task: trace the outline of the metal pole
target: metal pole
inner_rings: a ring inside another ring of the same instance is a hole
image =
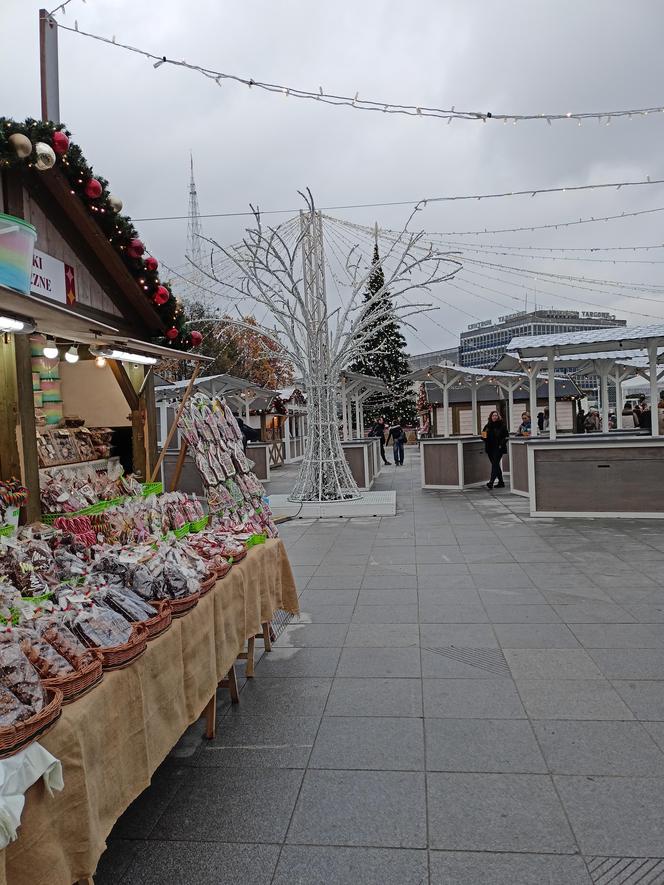
[[[515,387],[512,383],[508,383],[507,391],[508,393],[508,407],[507,424],[508,430],[512,430],[513,419],[514,399],[514,393]]]
[[[556,439],[556,409],[555,386],[555,360],[553,350],[549,350],[548,354],[547,365],[548,391],[549,425],[549,437],[552,441]]]
[[[360,399],[358,394],[355,401],[355,414],[356,434],[356,438],[361,438],[360,408]]]
[[[449,414],[449,382],[446,382],[443,387],[443,402],[444,424],[444,437],[450,437]]]
[[[474,379],[471,383],[471,398],[472,420],[472,434],[475,436],[479,435],[478,407],[477,394],[477,383]]]
[[[658,406],[657,408],[658,399],[657,380],[658,382],[657,352],[657,341],[651,341],[648,346],[649,366],[650,396],[651,422],[651,433],[654,438],[659,436]]]
[[[608,374],[606,367],[602,367],[600,371],[601,421],[601,428],[604,433],[608,432],[609,428],[609,397]]]
[[[538,380],[539,364],[534,364],[531,368],[526,370],[529,380],[529,405],[531,420],[531,436],[539,436],[539,425],[537,419],[537,384]]]
[[[60,122],[59,96],[58,30],[56,20],[44,9],[40,9],[39,14],[40,65],[41,97],[41,113],[42,121]]]

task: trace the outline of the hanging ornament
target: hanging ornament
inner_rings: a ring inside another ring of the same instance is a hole
[[[108,206],[114,213],[118,213],[122,210],[123,206],[122,200],[118,197],[110,194],[107,199]]]
[[[159,306],[162,306],[167,303],[170,298],[170,293],[165,287],[160,285],[157,288],[153,297],[153,302]]]
[[[166,331],[165,335],[168,340],[173,341],[179,336],[179,331],[176,327],[172,327]]]
[[[53,149],[58,156],[63,156],[67,151],[69,147],[69,139],[65,132],[59,130],[59,131],[54,132],[52,140]]]
[[[8,142],[19,158],[24,159],[28,157],[32,152],[33,147],[29,138],[23,134],[19,133],[15,133],[8,137]]]
[[[197,330],[193,330],[190,334],[191,343],[193,347],[197,347],[201,344],[203,337],[201,333]]]
[[[95,178],[91,178],[85,185],[85,195],[90,199],[97,199],[101,196],[102,192],[102,186],[100,182]]]
[[[157,270],[158,266],[158,261],[153,257],[148,257],[144,262],[146,270],[153,272]]]
[[[35,146],[35,151],[37,158],[35,165],[39,171],[45,171],[50,169],[54,166],[56,159],[55,153],[49,145],[43,142],[38,142]]]
[[[133,238],[129,243],[126,249],[127,254],[130,258],[139,259],[143,254],[145,250],[143,242],[137,238]]]

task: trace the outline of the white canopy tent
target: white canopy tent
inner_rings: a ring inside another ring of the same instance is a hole
[[[531,365],[546,366],[549,377],[554,377],[556,362],[566,357],[573,358],[581,363],[583,359],[594,364],[602,383],[602,405],[606,429],[608,425],[608,379],[611,368],[617,364],[637,370],[634,360],[647,354],[647,368],[650,386],[651,408],[654,414],[651,423],[653,437],[659,435],[657,415],[658,385],[658,365],[663,355],[659,350],[664,347],[664,324],[648,326],[611,328],[536,336],[519,337],[512,339],[507,348],[508,352],[516,354],[521,361],[528,360]],[[555,406],[555,396],[549,384],[549,413]],[[551,440],[556,438],[555,421],[551,428]],[[640,373],[645,371],[645,367],[639,366]]]
[[[372,395],[382,393],[388,394],[388,387],[380,378],[350,371],[344,371],[341,375],[339,389],[339,394],[341,402],[343,440],[346,441],[352,438],[353,420],[353,401],[355,406],[355,426],[357,437],[360,438],[364,436],[364,402]]]

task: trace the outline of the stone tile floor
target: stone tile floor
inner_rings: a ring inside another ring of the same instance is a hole
[[[404,468],[385,467],[377,486],[398,490],[398,516],[377,520],[291,521],[281,527],[301,593],[302,614],[282,635],[273,653],[259,661],[254,680],[243,685],[240,707],[231,709],[224,696],[215,741],[202,741],[200,724],[189,730],[143,794],[117,824],[95,880],[98,885],[425,885],[588,885],[664,883],[664,524],[632,520],[530,520],[525,500],[505,492],[425,493],[419,489],[419,454],[408,449]],[[270,491],[286,491],[293,475],[275,473]]]

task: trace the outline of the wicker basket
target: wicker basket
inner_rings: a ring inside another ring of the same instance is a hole
[[[224,577],[231,570],[232,566],[231,562],[226,561],[222,566],[215,567],[216,576],[218,580]]]
[[[49,727],[55,723],[61,714],[62,700],[62,693],[59,689],[49,688],[47,692],[47,703],[41,711],[28,719],[10,726],[0,728],[0,758],[11,756],[41,736]]]
[[[200,592],[178,599],[170,599],[169,602],[173,618],[178,618],[183,616],[197,605],[201,594]]]
[[[217,576],[216,572],[214,572],[201,582],[199,596],[201,597],[205,595],[213,589],[217,581]]]
[[[61,691],[63,696],[63,704],[69,703],[86,693],[102,679],[102,656],[95,648],[92,652],[95,658],[91,663],[72,674],[41,680],[46,689],[57,689]]]
[[[246,547],[238,554],[234,554],[231,558],[233,564],[237,563],[241,561],[246,557],[248,553],[248,549]]]
[[[148,641],[153,639],[160,635],[168,629],[172,622],[172,613],[170,601],[166,600],[159,600],[150,604],[158,610],[158,614],[147,620],[140,622],[147,628],[148,634]]]
[[[102,656],[104,670],[120,669],[129,665],[147,649],[148,629],[143,623],[134,623],[132,626],[132,634],[128,642],[123,644],[111,647],[102,647],[98,649]]]

